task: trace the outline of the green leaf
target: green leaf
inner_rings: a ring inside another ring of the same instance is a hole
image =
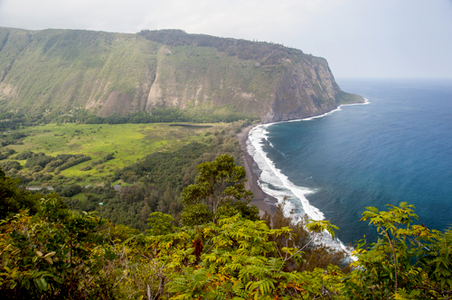
[[[46,291],[48,286],[47,287],[47,282],[44,278],[40,277],[42,278],[38,278],[34,279],[35,286],[36,286],[39,292],[41,292]]]

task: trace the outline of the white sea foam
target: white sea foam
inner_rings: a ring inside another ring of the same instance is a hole
[[[372,103],[366,98],[364,98],[364,102],[362,103],[343,104],[338,106],[337,108],[323,114],[311,117],[301,119],[297,119],[288,121],[283,121],[286,122],[290,122],[309,121],[315,119],[322,118],[326,116],[330,115],[338,111],[341,111],[343,106],[345,106],[366,105]],[[279,123],[277,122],[273,122],[275,123],[269,123],[271,124],[269,125]]]
[[[305,214],[312,220],[324,220],[325,216],[318,208],[312,205],[306,197],[308,195],[316,192],[316,190],[298,186],[290,181],[267,155],[263,148],[267,145],[275,149],[268,139],[269,133],[266,128],[276,123],[269,123],[271,124],[260,125],[253,128],[249,133],[247,144],[247,151],[253,158],[261,172],[258,182],[259,185],[264,192],[276,198],[279,204],[285,202],[284,210],[284,214],[293,218],[294,222],[298,222]],[[351,250],[345,246],[338,238],[332,240],[328,232],[324,232],[317,238],[316,242],[321,243],[330,247],[346,251],[350,254]],[[342,105],[335,109],[325,114],[304,119],[289,121],[287,122],[306,121],[318,118],[324,117],[340,110]],[[371,103],[366,98],[364,103],[359,103],[358,105]],[[355,258],[350,256],[351,260]],[[355,104],[346,104],[349,105],[357,105]]]
[[[292,209],[296,209],[299,203],[290,203],[297,199],[298,199],[304,212],[296,214],[301,216],[304,213],[308,214],[310,218],[317,220],[324,220],[324,215],[318,209],[310,205],[305,195],[314,192],[313,190],[297,186],[290,181],[287,176],[282,173],[268,157],[263,149],[263,147],[267,141],[268,132],[265,129],[270,125],[262,125],[256,127],[249,133],[249,137],[247,143],[247,149],[253,157],[261,172],[259,179],[259,184],[264,191],[265,192],[275,197],[281,204],[284,200],[284,197],[287,197],[286,202],[289,204],[284,208],[289,214]]]

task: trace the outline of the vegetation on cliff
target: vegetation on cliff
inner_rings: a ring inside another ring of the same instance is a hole
[[[337,107],[346,97],[335,82],[326,60],[305,54],[299,50],[268,43],[221,38],[204,35],[190,35],[178,30],[144,31],[137,34],[126,34],[72,30],[52,30],[34,31],[6,28],[0,28],[0,112],[8,122],[20,119],[28,123],[36,119],[71,119],[96,121],[96,116],[104,118],[111,117],[133,119],[139,112],[147,112],[149,118],[155,120],[156,109],[172,107],[180,110],[181,118],[190,121],[202,118],[206,111],[216,119],[233,120],[248,118],[260,118],[266,122],[305,117],[323,113]],[[362,101],[355,94],[354,101]]]

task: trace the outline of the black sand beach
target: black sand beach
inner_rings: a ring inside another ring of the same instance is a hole
[[[242,151],[244,158],[244,165],[247,175],[246,188],[252,191],[254,195],[254,199],[251,203],[255,205],[259,208],[261,216],[266,211],[272,214],[276,211],[277,199],[263,192],[258,183],[258,177],[253,171],[253,165],[256,169],[256,164],[252,156],[248,152],[246,143],[250,130],[257,125],[250,125],[242,130],[237,136],[240,142]]]

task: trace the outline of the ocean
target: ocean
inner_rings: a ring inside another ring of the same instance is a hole
[[[306,213],[311,219],[327,219],[340,228],[336,235],[342,244],[352,245],[365,236],[368,241],[375,241],[377,237],[376,228],[359,220],[367,206],[374,206],[381,210],[387,209],[386,204],[397,205],[403,201],[413,204],[419,217],[419,224],[424,223],[427,227],[442,230],[452,225],[452,80],[399,80],[344,79],[337,81],[342,90],[360,95],[368,99],[366,104],[340,106],[337,110],[322,116],[308,119],[256,126],[250,133],[247,143],[248,151],[254,158],[260,170],[259,184],[264,191],[282,201],[286,199],[286,213],[297,219]]]

